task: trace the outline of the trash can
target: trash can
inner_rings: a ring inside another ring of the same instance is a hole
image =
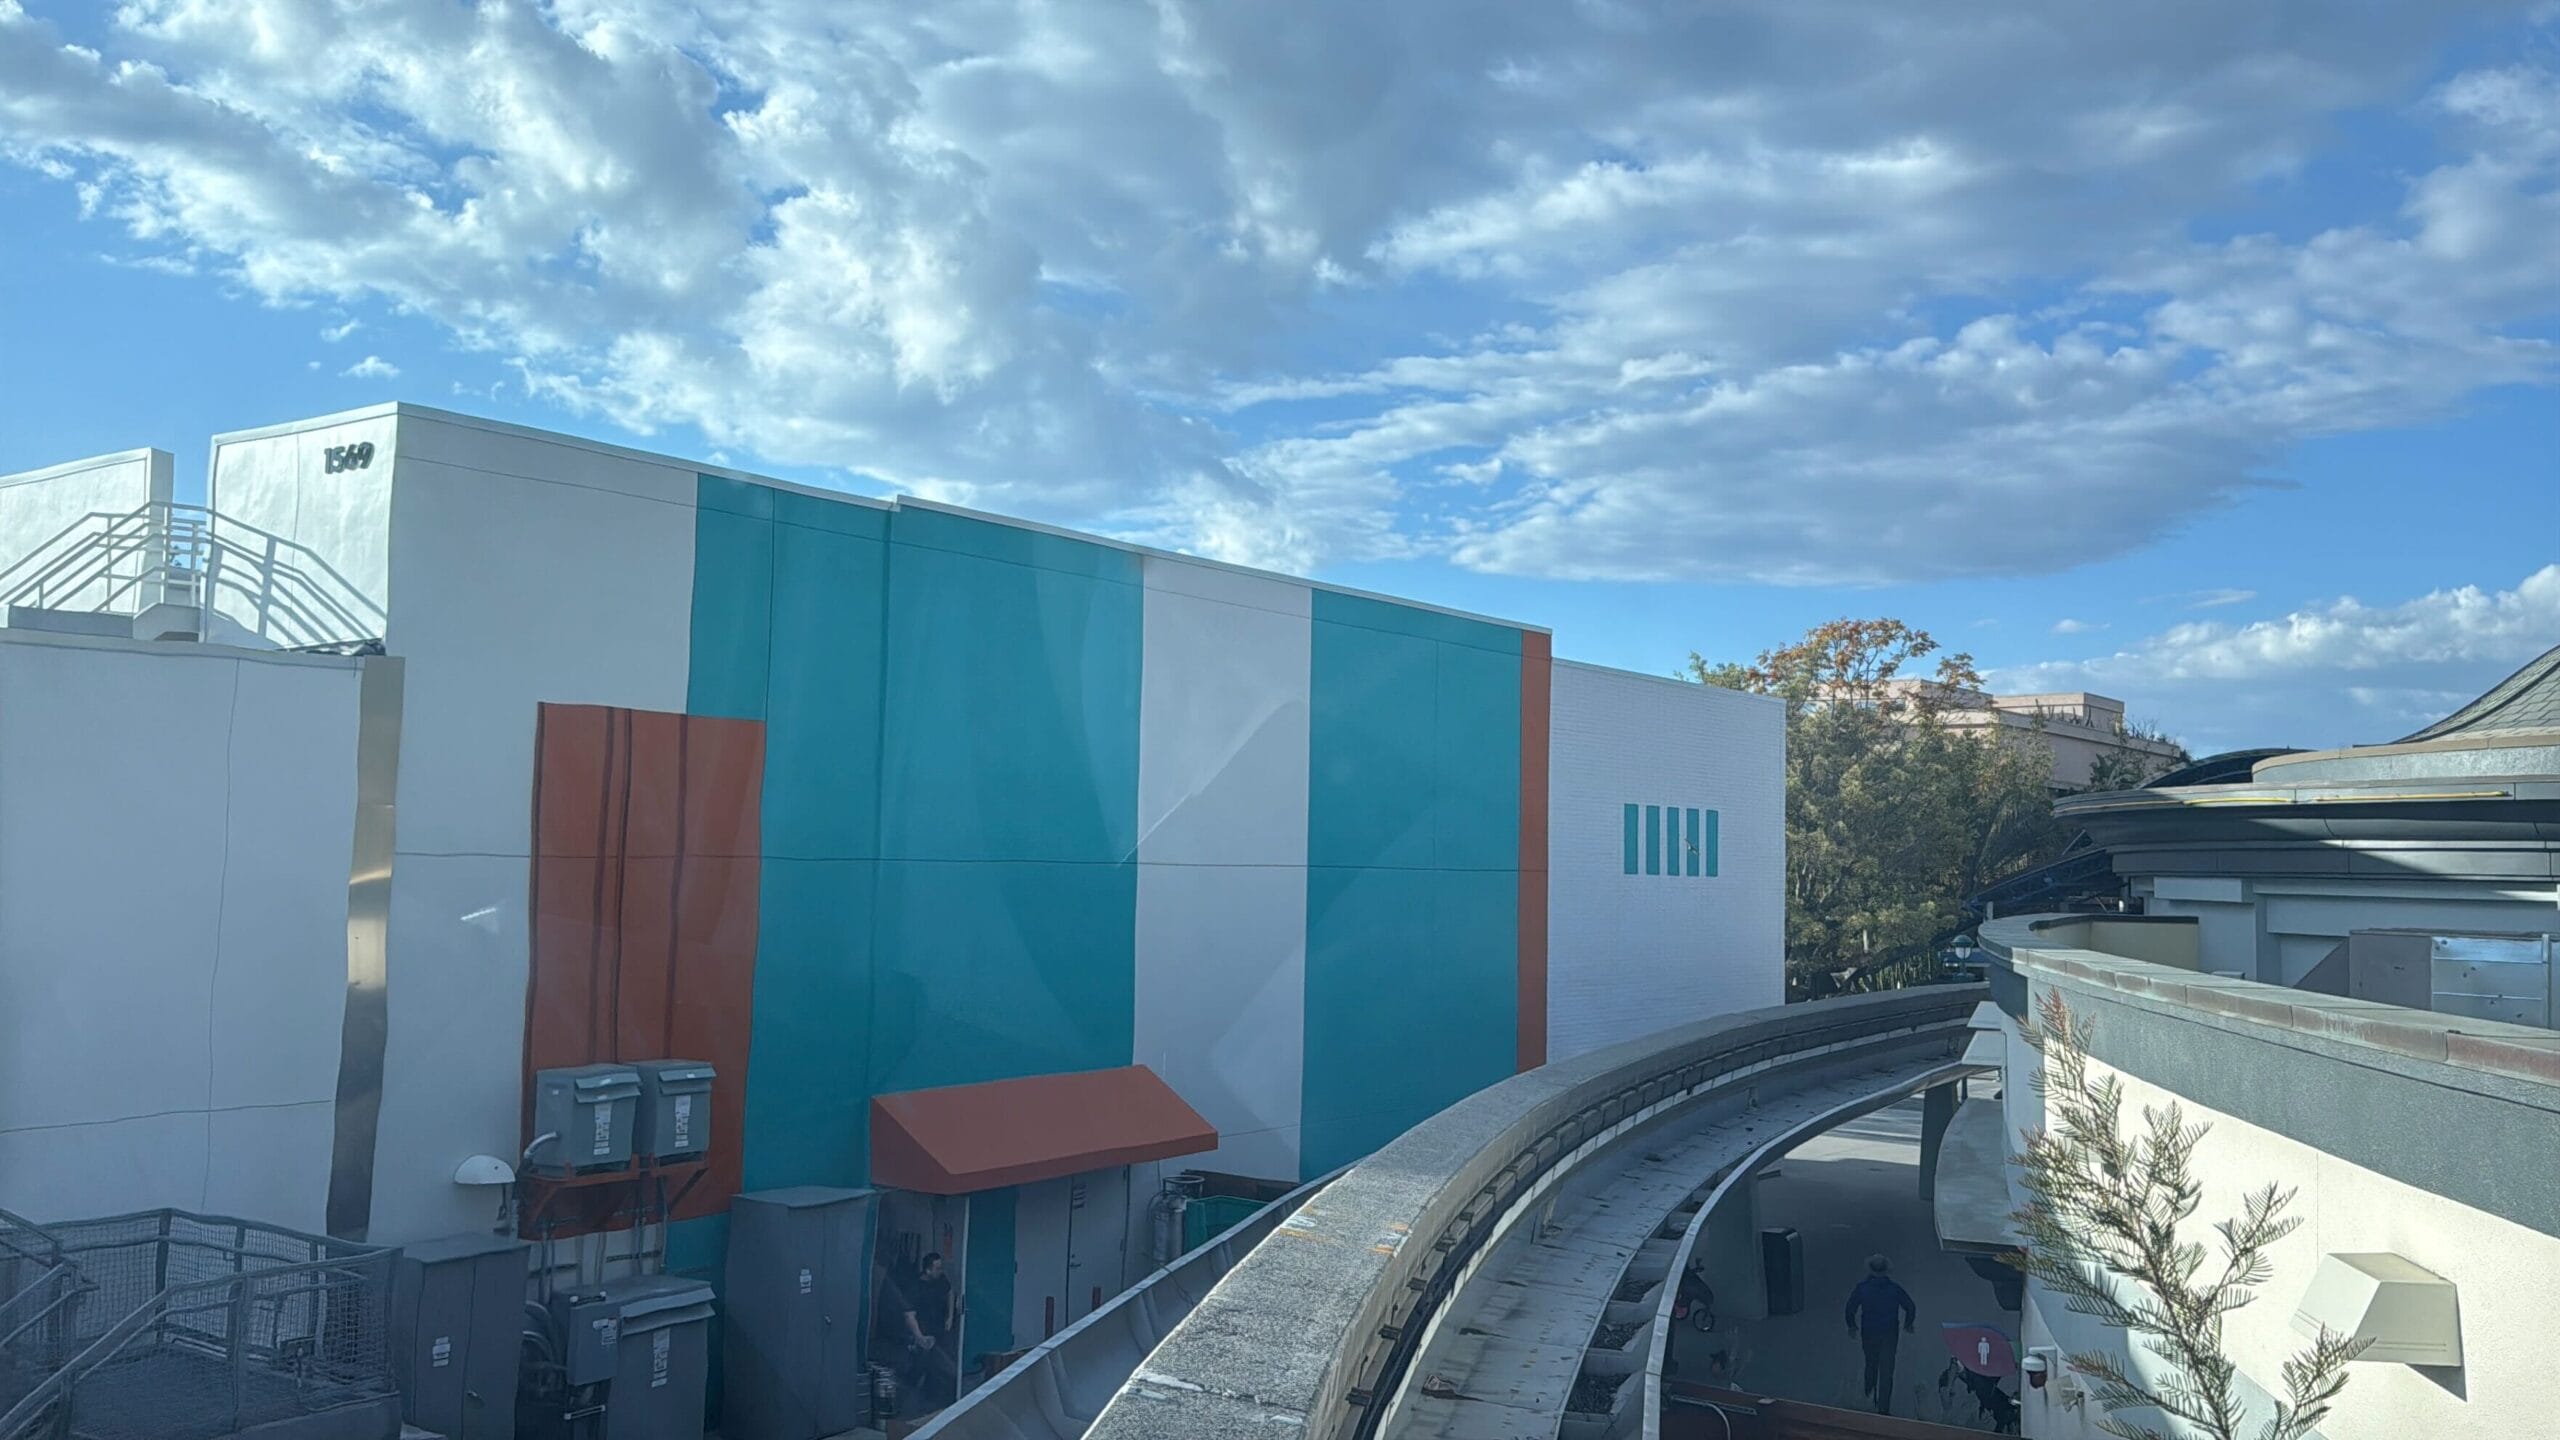
[[[1763,1265],[1766,1278],[1769,1316],[1797,1314],[1803,1307],[1804,1281],[1803,1249],[1799,1232],[1792,1227],[1770,1227],[1760,1231]]]
[[[703,1440],[708,1376],[708,1321],[714,1312],[714,1291],[704,1282],[660,1274],[610,1282],[604,1288],[620,1325],[615,1370],[607,1401],[604,1440]]]

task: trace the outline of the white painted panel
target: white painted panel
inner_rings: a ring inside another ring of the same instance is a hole
[[[204,1202],[207,1152],[207,1115],[199,1110],[106,1123],[31,1130],[0,1130],[0,1207],[41,1222],[99,1217],[158,1207],[200,1208]]]
[[[2305,1344],[2290,1319],[2324,1253],[2393,1252],[2456,1285],[2464,1360],[2460,1389],[2415,1366],[2367,1362],[2353,1364],[2344,1397],[2319,1431],[2333,1440],[2396,1440],[2406,1436],[2499,1437],[2547,1434],[2560,1400],[2560,1376],[2547,1361],[2551,1297],[2560,1291],[2560,1239],[2330,1155],[2291,1137],[2200,1106],[2194,1099],[2093,1061],[2092,1080],[2114,1077],[2123,1087],[2126,1113],[2174,1103],[2204,1129],[2192,1167],[2203,1194],[2180,1239],[2213,1246],[2212,1222],[2241,1213],[2245,1192],[2270,1184],[2295,1194],[2289,1211],[2302,1225],[2267,1251],[2271,1269],[2257,1303],[2232,1313],[2224,1334],[2224,1350],[2248,1382],[2264,1392],[2283,1393],[2282,1367]],[[2129,1357],[2139,1373],[2157,1378],[2160,1362],[2137,1351]],[[2123,1355],[2117,1340],[2100,1341]]]
[[[1142,564],[1146,588],[1143,636],[1134,1052],[1220,1130],[1221,1149],[1191,1162],[1262,1177],[1296,1176],[1303,1048],[1311,593],[1302,585],[1149,555]]]
[[[2159,875],[2153,881],[2153,892],[2159,899],[2231,904],[2245,903],[2248,898],[2248,883],[2244,880],[2232,877]]]
[[[334,1100],[293,1105],[215,1111],[210,1115],[200,1208],[211,1213],[240,1216],[324,1234],[335,1119]],[[494,1206],[483,1219],[494,1218]]]
[[[636,455],[578,441],[574,437],[526,432],[412,411],[403,413],[400,435],[401,457],[647,499],[690,507],[695,501],[698,471],[679,462],[645,460]]]
[[[404,459],[394,542],[401,596],[387,647],[407,665],[399,786],[398,846],[402,853],[527,855],[536,705],[545,701],[683,711],[688,688],[694,513],[686,506],[533,479],[499,469],[509,464],[528,470],[554,448],[487,435],[519,453],[489,453],[480,468]]]
[[[477,1152],[512,1160],[521,1143],[520,1082],[527,969],[527,862],[522,856],[401,856],[396,859],[389,915],[388,1037],[375,1163],[371,1239],[394,1244],[486,1226],[489,1197],[451,1183],[458,1162]]]
[[[130,614],[148,602],[139,589],[121,583],[138,579],[155,557],[147,550],[106,562],[101,571],[61,571],[59,580],[32,591],[23,586],[78,551],[78,536],[104,536],[110,517],[129,516],[147,504],[171,499],[172,457],[165,451],[140,449],[0,476],[0,577],[6,577],[0,601],[78,610],[106,609]]]
[[[1185,1157],[1174,1164],[1279,1179],[1298,1175],[1304,1028],[1306,873],[1303,867],[1140,864],[1137,885],[1135,1059],[1153,1069],[1220,1132],[1220,1146],[1213,1154]]]
[[[1151,556],[1145,559],[1139,800],[1141,861],[1187,864],[1305,864],[1310,715],[1311,595],[1305,587]]]
[[[66,1125],[206,1107],[209,1081],[209,1008],[225,862],[226,748],[238,664],[205,654],[0,641],[0,1018],[0,1127]]]
[[[1764,697],[1560,661],[1554,667],[1550,733],[1549,1061],[1565,1059],[1621,1040],[1732,1011],[1779,1003],[1784,993],[1784,735],[1782,706]],[[1695,877],[1623,873],[1623,808],[1627,803],[1719,811],[1719,874]]]
[[[222,649],[24,636],[0,640],[0,1206],[57,1217],[164,1205],[206,1208],[209,1194],[235,1196],[257,1218],[315,1223],[325,1207],[346,969],[346,897],[353,824],[357,667],[352,661],[250,655]],[[249,1180],[208,1191],[229,1165]]]
[[[290,1105],[333,1099],[337,1084],[348,960],[347,887],[356,799],[356,743],[360,673],[353,668],[244,663],[232,713],[226,845],[219,919],[220,951],[211,993],[211,1103],[214,1108]]]
[[[283,645],[381,636],[392,601],[389,554],[399,418],[387,412],[243,438],[216,437],[208,488],[217,534],[224,539],[216,607],[226,618]],[[374,447],[369,462],[330,472],[330,451],[366,444]]]

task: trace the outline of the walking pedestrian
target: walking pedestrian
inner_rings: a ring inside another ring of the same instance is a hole
[[[1868,1260],[1868,1273],[1851,1291],[1843,1314],[1848,1330],[1860,1339],[1864,1360],[1864,1392],[1874,1403],[1878,1414],[1890,1414],[1898,1346],[1895,1322],[1899,1317],[1903,1333],[1912,1332],[1916,1326],[1916,1305],[1907,1291],[1889,1276],[1889,1260],[1879,1253]]]

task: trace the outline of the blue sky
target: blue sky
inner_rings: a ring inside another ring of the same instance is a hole
[[[716,3],[389,4],[174,0],[103,6],[0,2],[0,472],[143,443],[174,449],[188,484],[210,433],[399,397],[867,491],[906,490],[1553,626],[1563,654],[1645,670],[1752,653],[1839,614],[1896,614],[1977,655],[2003,688],[2101,688],[2200,747],[2390,739],[2560,638],[2560,10],[2548,4],[1978,7],[1919,26],[1897,3],[1558,6]]]

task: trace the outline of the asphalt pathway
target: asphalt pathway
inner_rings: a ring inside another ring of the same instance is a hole
[[[1735,1361],[1735,1389],[1864,1410],[1860,1345],[1843,1325],[1842,1310],[1870,1255],[1882,1251],[1891,1262],[1891,1273],[1912,1295],[1918,1310],[1917,1332],[1900,1338],[1894,1414],[1987,1430],[1970,1398],[1957,1390],[1952,1405],[1942,1402],[1937,1383],[1950,1358],[1938,1329],[1945,1323],[1988,1324],[2017,1336],[2019,1314],[1998,1308],[1989,1284],[1937,1246],[1931,1210],[1918,1193],[1921,1102],[1916,1098],[1851,1122],[1799,1148],[1759,1185],[1759,1224],[1793,1226],[1801,1233],[1807,1276],[1803,1311],[1756,1321],[1723,1320],[1712,1337],[1682,1335],[1678,1355],[1682,1376],[1708,1373],[1703,1357],[1721,1347]]]

